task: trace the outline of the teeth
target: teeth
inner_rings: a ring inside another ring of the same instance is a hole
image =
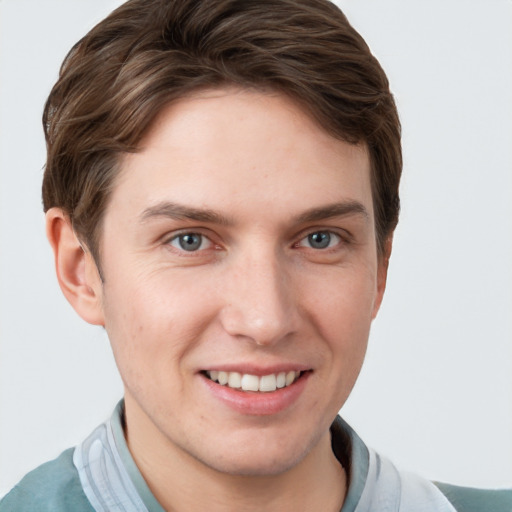
[[[241,384],[242,390],[247,391],[258,391],[259,389],[259,379],[257,376],[246,374],[244,374],[241,379]]]
[[[272,392],[290,385],[299,377],[301,372],[297,371],[281,372],[277,374],[270,374],[259,377],[251,374],[241,374],[237,372],[214,371],[207,371],[206,374],[211,380],[235,389],[241,389],[244,391],[249,391]]]
[[[263,376],[260,378],[259,387],[259,391],[265,392],[269,392],[274,391],[277,389],[276,380],[276,376],[272,374],[271,375],[267,375]]]
[[[286,374],[285,381],[285,385],[288,386],[295,380],[296,376],[294,371],[290,371]]]
[[[242,387],[242,376],[240,373],[234,372],[230,372],[228,375],[228,386],[232,388],[238,388]]]

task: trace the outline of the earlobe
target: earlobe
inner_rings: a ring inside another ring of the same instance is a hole
[[[372,316],[372,320],[376,317],[381,305],[386,287],[388,269],[392,248],[393,236],[391,235],[385,240],[384,253],[378,257],[377,282],[376,296]]]
[[[102,292],[101,280],[94,260],[89,251],[83,248],[75,234],[68,215],[59,208],[51,208],[46,215],[46,233],[53,250],[57,277],[61,290],[70,304],[83,319],[89,323],[97,325],[104,325],[104,321],[101,296]]]

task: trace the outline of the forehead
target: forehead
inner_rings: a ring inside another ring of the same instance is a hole
[[[138,153],[125,155],[122,160],[120,174],[115,185],[109,209],[121,208],[129,201],[133,211],[146,209],[149,205],[170,200],[181,203],[230,211],[235,216],[241,215],[243,205],[249,216],[258,210],[261,214],[271,205],[274,213],[299,215],[301,208],[320,206],[345,200],[362,201],[373,218],[370,186],[369,157],[365,146],[349,144],[334,138],[318,125],[297,103],[286,96],[275,93],[230,89],[204,91],[172,103],[160,113],[141,142]]]

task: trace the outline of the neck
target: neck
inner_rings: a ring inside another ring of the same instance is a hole
[[[202,463],[165,438],[161,432],[152,432],[148,437],[147,426],[137,418],[131,418],[127,411],[127,427],[126,436],[129,449],[141,473],[155,497],[167,512],[184,511],[197,512],[206,510],[248,512],[264,510],[268,512],[317,511],[340,512],[346,493],[346,473],[332,452],[330,432],[326,433],[302,460],[288,470],[276,475],[240,475],[221,472]]]

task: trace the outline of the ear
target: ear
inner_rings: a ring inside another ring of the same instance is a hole
[[[46,233],[53,250],[57,277],[61,290],[68,301],[78,314],[89,323],[97,325],[104,325],[104,320],[102,304],[102,282],[94,259],[89,251],[81,245],[73,230],[69,216],[59,208],[51,208],[46,215]]]
[[[372,320],[376,317],[381,305],[386,287],[388,269],[390,256],[391,257],[393,237],[391,234],[385,241],[383,254],[378,256],[377,283],[376,297],[372,314]]]

